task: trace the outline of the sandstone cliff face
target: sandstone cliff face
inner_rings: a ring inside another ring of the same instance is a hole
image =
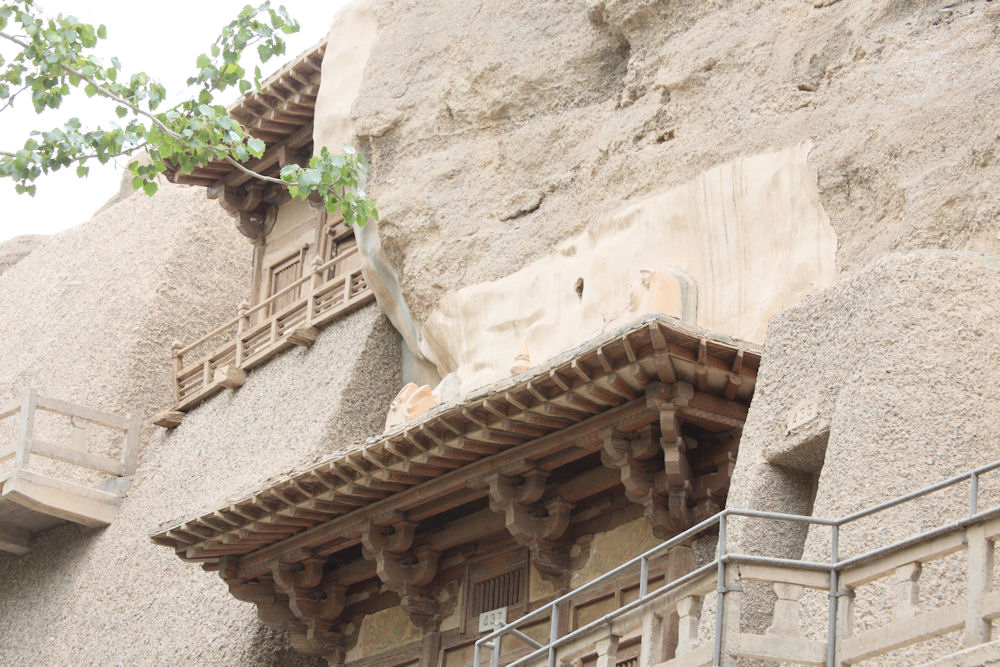
[[[389,256],[400,269],[403,292],[416,320],[423,323],[446,292],[511,274],[589,223],[609,217],[630,199],[685,182],[716,164],[811,139],[815,145],[809,161],[818,170],[820,199],[838,236],[838,270],[851,275],[889,250],[942,247],[999,252],[1000,191],[990,185],[1000,177],[1000,149],[997,57],[1000,53],[1000,9],[985,0],[943,4],[926,0],[873,0],[869,2],[592,0],[577,2],[523,0],[496,5],[445,0],[431,4],[387,1],[376,4],[379,30],[354,110],[356,133],[373,164],[370,188],[384,217],[380,229]]]
[[[0,276],[5,272],[27,256],[43,243],[49,237],[45,235],[21,235],[0,243]]]

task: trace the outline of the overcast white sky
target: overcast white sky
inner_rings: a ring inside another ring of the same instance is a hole
[[[192,73],[197,54],[206,52],[224,25],[232,19],[247,2],[243,0],[172,0],[168,4],[117,0],[36,0],[47,13],[73,14],[84,22],[107,25],[109,39],[99,44],[103,57],[118,56],[126,74],[143,70],[166,85],[168,96],[176,96],[184,90],[187,77]],[[38,181],[38,191],[34,197],[16,194],[10,179],[0,179],[0,242],[20,234],[54,233],[85,221],[108,199],[117,192],[126,160],[120,165],[100,165],[93,161],[90,176],[77,180],[73,169],[44,177]],[[9,150],[20,147],[31,129],[47,130],[60,125],[71,116],[104,122],[114,117],[112,107],[95,98],[86,98],[81,92],[77,99],[67,100],[57,114],[36,116],[29,99],[18,99],[15,108],[0,113],[0,149]],[[302,27],[300,32],[288,37],[288,55],[268,62],[268,71],[275,69],[325,37],[336,10],[348,0],[272,0],[272,6],[283,4]]]

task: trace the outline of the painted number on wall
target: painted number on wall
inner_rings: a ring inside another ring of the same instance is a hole
[[[479,632],[488,632],[507,623],[507,607],[504,607],[480,613],[479,617]]]

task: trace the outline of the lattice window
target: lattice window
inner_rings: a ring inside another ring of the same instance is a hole
[[[522,601],[524,593],[524,577],[526,573],[523,567],[518,568],[479,582],[474,584],[472,590],[472,613],[475,617],[484,612],[513,605]]]
[[[467,565],[464,587],[463,615],[460,630],[463,634],[467,631],[473,634],[478,633],[479,614],[507,607],[509,621],[526,612],[528,602],[529,580],[528,550],[518,546],[505,546],[495,550],[491,550],[471,558]]]

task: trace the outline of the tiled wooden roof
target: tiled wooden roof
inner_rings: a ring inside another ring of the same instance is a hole
[[[645,317],[630,326],[599,337],[546,363],[483,389],[459,403],[439,406],[428,414],[345,453],[341,452],[274,480],[252,494],[201,515],[160,529],[150,537],[155,543],[174,548],[182,559],[216,564],[221,556],[239,558],[241,576],[248,576],[278,556],[297,552],[330,554],[357,542],[361,524],[390,514],[404,512],[409,519],[422,522],[485,493],[469,480],[518,461],[551,469],[582,455],[602,428],[633,430],[660,418],[648,403],[658,393],[668,394],[677,383],[687,383],[694,392],[678,409],[684,420],[713,433],[741,428],[753,393],[760,356],[759,346],[710,333],[663,315]]]
[[[326,47],[325,38],[263,82],[261,90],[248,93],[230,108],[230,116],[245,126],[250,134],[265,141],[269,149],[262,158],[248,162],[246,167],[266,175],[276,175],[282,153],[312,154],[312,130],[316,99],[319,91],[321,66]],[[192,185],[238,187],[252,178],[226,161],[214,161],[187,174],[176,172],[168,174],[173,182]]]

